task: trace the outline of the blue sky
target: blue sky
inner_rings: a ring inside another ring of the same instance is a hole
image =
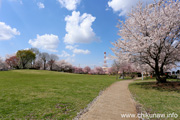
[[[110,48],[113,47],[110,43],[115,41],[120,37],[117,35],[118,29],[116,26],[119,19],[123,21],[127,13],[134,4],[135,6],[138,0],[96,0],[0,0],[0,55],[0,56],[5,58],[6,54],[13,54],[19,50],[33,47],[37,47],[41,52],[46,52],[56,54],[60,57],[60,60],[64,59],[68,61],[74,65],[79,65],[79,63],[81,67],[88,65],[92,67],[95,66],[102,66],[104,57],[103,53],[107,51],[107,55],[113,54]],[[113,61],[108,61],[109,67]],[[154,0],[147,0],[148,2],[152,2]]]

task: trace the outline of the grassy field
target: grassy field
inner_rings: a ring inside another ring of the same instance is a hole
[[[131,92],[135,98],[135,100],[141,104],[147,113],[152,114],[154,113],[159,114],[165,114],[166,116],[165,118],[163,119],[175,119],[179,120],[180,118],[180,83],[176,84],[176,86],[168,85],[156,85],[155,80],[149,79],[151,80],[144,80],[143,82],[139,80],[134,82],[129,85],[129,88]],[[167,115],[171,113],[174,113],[178,115],[179,117],[177,118],[176,119],[174,115],[167,117],[168,116]],[[168,81],[172,81],[174,80],[170,80]]]
[[[114,76],[101,75],[85,75],[64,73],[47,71],[25,70],[14,70],[12,71],[1,71],[0,74],[0,119],[71,119],[75,117],[80,110],[86,107],[88,103],[89,103],[97,96],[99,92],[107,87],[116,81]]]

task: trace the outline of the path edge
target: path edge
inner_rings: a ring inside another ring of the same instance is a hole
[[[87,106],[88,107],[83,108],[85,109],[79,110],[81,111],[76,114],[78,115],[71,120],[79,120],[83,114],[87,113],[92,106],[99,98],[104,92],[104,91],[112,85],[116,83],[116,82],[120,82],[118,81],[117,81],[113,83],[109,86],[108,86],[99,92],[98,96],[93,99]]]
[[[133,100],[133,102],[135,106],[137,114],[148,114],[148,113],[142,104],[136,99],[136,95],[134,93],[133,95],[129,88],[129,85],[135,81],[136,79],[128,85],[128,87],[131,97]],[[144,120],[146,119],[140,118],[138,119],[140,120]]]

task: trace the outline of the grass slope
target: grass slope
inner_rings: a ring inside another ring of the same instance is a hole
[[[165,114],[166,116],[164,119],[173,119],[171,120],[175,119],[179,120],[180,119],[180,90],[172,86],[172,88],[166,87],[167,86],[161,87],[163,86],[157,86],[156,83],[151,80],[148,82],[149,81],[143,82],[137,81],[130,84],[129,87],[129,88],[131,92],[134,96],[136,100],[137,101],[141,104],[142,104],[145,109],[149,114],[154,114],[152,113],[159,114]],[[177,118],[176,119],[173,115],[168,118],[166,117],[168,116],[166,115],[171,113],[176,113],[179,117]]]
[[[64,73],[55,72],[47,71],[25,70],[14,70],[12,71],[6,71],[0,72],[0,119],[71,119],[75,117],[77,113],[82,109],[96,97],[100,91],[107,87],[115,81],[115,77],[104,75],[84,75]]]

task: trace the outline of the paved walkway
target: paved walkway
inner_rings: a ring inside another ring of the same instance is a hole
[[[123,118],[122,119],[121,114],[136,114],[136,111],[135,104],[132,98],[131,97],[130,91],[128,89],[128,84],[134,80],[123,80],[125,81],[120,81],[113,84],[103,92],[103,93],[92,105],[89,109],[89,111],[83,114],[80,118],[80,120],[138,120],[135,118]]]

